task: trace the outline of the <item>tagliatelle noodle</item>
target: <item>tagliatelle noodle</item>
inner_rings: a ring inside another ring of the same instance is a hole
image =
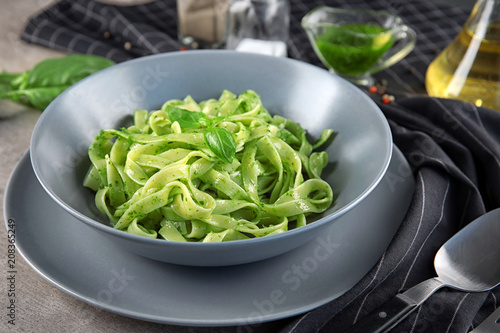
[[[272,116],[262,104],[259,95],[249,89],[238,96],[227,90],[218,98],[197,103],[189,96],[182,100],[169,100],[157,111],[138,110],[134,111],[134,124],[128,128],[102,130],[94,139],[89,149],[89,157],[92,163],[84,182],[85,186],[95,191],[95,203],[100,212],[105,214],[114,228],[145,237],[180,241],[217,242],[251,238],[280,233],[306,224],[308,214],[323,212],[333,204],[333,192],[329,184],[320,177],[329,161],[325,151],[313,151],[329,140],[333,131],[326,129],[314,145],[306,139],[306,131],[297,123],[280,116]]]

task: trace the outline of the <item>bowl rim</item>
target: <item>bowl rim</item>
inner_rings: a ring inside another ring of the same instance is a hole
[[[385,175],[392,158],[393,146],[392,134],[389,124],[382,111],[374,101],[358,87],[343,78],[320,67],[292,58],[281,58],[252,53],[246,53],[229,50],[196,50],[192,51],[177,51],[145,56],[125,61],[99,71],[79,81],[64,91],[49,104],[40,117],[35,125],[30,142],[30,160],[35,175],[42,187],[57,204],[79,220],[92,227],[102,231],[115,237],[123,238],[128,241],[144,243],[146,245],[158,245],[166,247],[178,247],[179,249],[199,247],[199,248],[214,249],[233,247],[271,242],[284,238],[294,237],[306,230],[310,232],[345,214],[370,194],[377,186]],[[37,149],[36,140],[38,133],[42,131],[45,121],[56,109],[55,105],[73,90],[86,82],[109,72],[118,71],[123,67],[159,58],[192,57],[215,56],[220,57],[225,56],[260,59],[264,61],[275,61],[289,63],[294,66],[300,66],[308,68],[308,70],[322,72],[335,80],[339,80],[350,89],[359,91],[359,97],[374,106],[373,110],[380,122],[384,131],[387,149],[382,167],[369,186],[355,198],[343,206],[326,216],[320,218],[302,227],[293,229],[277,234],[241,240],[235,240],[224,242],[180,242],[149,238],[125,232],[99,222],[71,207],[52,190],[50,184],[45,180],[35,157]]]

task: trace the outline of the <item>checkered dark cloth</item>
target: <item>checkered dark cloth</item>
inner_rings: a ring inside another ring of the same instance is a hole
[[[85,53],[100,55],[118,62],[145,55],[178,50],[183,46],[177,39],[177,17],[175,0],[159,0],[140,5],[130,6],[120,6],[105,4],[91,0],[63,0],[30,19],[20,38],[25,41],[68,52]],[[323,67],[313,50],[300,23],[301,18],[310,10],[321,5],[349,8],[369,8],[379,10],[387,10],[402,17],[404,22],[416,31],[418,38],[416,48],[404,59],[397,64],[375,76],[378,80],[382,78],[388,80],[390,89],[408,94],[425,94],[424,79],[427,66],[446,45],[457,35],[468,16],[467,12],[460,8],[436,4],[428,0],[405,1],[401,0],[377,0],[373,1],[361,0],[291,0],[290,37],[288,44],[288,52],[290,57]]]
[[[494,208],[500,207],[500,164],[500,113],[458,101],[433,99],[428,97],[415,97],[399,100],[389,105],[378,103],[390,124],[395,144],[400,148],[410,163],[417,180],[413,200],[398,232],[387,250],[377,264],[359,283],[337,299],[304,314],[276,322],[243,328],[215,328],[216,332],[278,332],[286,333],[319,332],[343,332],[398,293],[436,275],[432,264],[435,253],[445,241],[476,217]],[[90,0],[63,0],[30,20],[22,36],[23,40],[68,52],[89,53],[104,56],[118,62],[144,55],[177,50],[183,46],[177,41],[175,0],[164,0],[136,6],[123,7],[107,5]],[[430,62],[457,35],[468,16],[462,9],[438,5],[426,0],[405,1],[401,0],[341,0],[309,1],[291,0],[291,38],[288,45],[288,56],[322,67],[300,25],[301,18],[316,6],[358,7],[388,10],[402,17],[405,23],[417,32],[418,38],[415,50],[399,63],[378,74],[404,93],[419,94],[425,92],[424,83],[425,70]],[[445,288],[440,290],[396,327],[393,332],[424,332],[429,333],[466,332],[475,327],[499,306],[500,288],[481,293],[466,293]]]
[[[79,53],[99,55],[110,59],[116,62],[120,62],[141,56],[171,51],[180,49],[182,45],[177,39],[177,23],[176,0],[157,1],[137,6],[120,6],[106,4],[91,0],[62,0],[29,20],[27,25],[21,36],[22,40],[55,49],[71,53]]]

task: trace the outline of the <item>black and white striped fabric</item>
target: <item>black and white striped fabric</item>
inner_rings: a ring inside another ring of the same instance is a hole
[[[436,252],[442,244],[461,228],[480,215],[500,205],[500,113],[457,101],[432,99],[427,97],[413,97],[380,106],[390,123],[395,142],[411,164],[417,184],[412,203],[397,234],[379,262],[357,285],[337,299],[308,313],[272,324],[273,332],[279,327],[282,333],[323,332],[342,332],[395,295],[422,281],[435,276],[433,261]],[[107,5],[91,0],[63,0],[31,19],[22,35],[23,40],[67,52],[90,53],[105,56],[118,62],[149,54],[179,50],[182,46],[176,39],[176,13],[174,0],[155,1],[144,5],[123,7]],[[388,78],[394,85],[387,88],[411,94],[423,94],[425,70],[430,62],[458,33],[468,15],[459,8],[439,6],[428,0],[409,1],[397,0],[331,0],[319,1],[291,0],[291,39],[288,46],[290,56],[322,67],[300,26],[300,19],[311,9],[320,5],[347,7],[359,7],[389,10],[401,16],[418,34],[417,48],[400,63],[380,73],[379,77]],[[445,288],[437,292],[417,310],[395,328],[393,332],[408,333],[431,332],[443,333],[468,332],[500,306],[500,289],[481,293],[466,293]],[[267,324],[252,329],[256,332],[266,329]],[[372,94],[373,99],[380,102],[380,95]]]

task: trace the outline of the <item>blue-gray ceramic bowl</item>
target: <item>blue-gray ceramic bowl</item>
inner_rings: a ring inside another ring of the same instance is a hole
[[[129,251],[156,260],[184,265],[217,266],[241,264],[261,260],[282,254],[304,244],[342,219],[345,213],[356,208],[371,192],[386,173],[392,155],[392,139],[389,126],[382,112],[366,94],[353,85],[323,69],[296,60],[229,51],[216,50],[179,52],[149,56],[121,63],[92,75],[69,88],[51,103],[43,113],[35,127],[30,147],[32,166],[39,181],[50,196],[69,213]],[[96,210],[92,193],[81,185],[90,164],[87,153],[90,143],[102,128],[120,128],[125,120],[130,118],[135,109],[157,110],[167,99],[182,98],[188,95],[199,101],[218,97],[225,88],[238,94],[251,88],[261,96],[264,106],[273,114],[279,114],[300,123],[314,137],[318,137],[323,129],[332,128],[339,134],[327,149],[330,159],[335,168],[324,173],[323,178],[330,183],[337,197],[335,204],[304,227],[265,237],[219,243],[187,243],[145,238],[114,229],[105,217]],[[362,230],[338,230],[338,232],[362,232]]]

